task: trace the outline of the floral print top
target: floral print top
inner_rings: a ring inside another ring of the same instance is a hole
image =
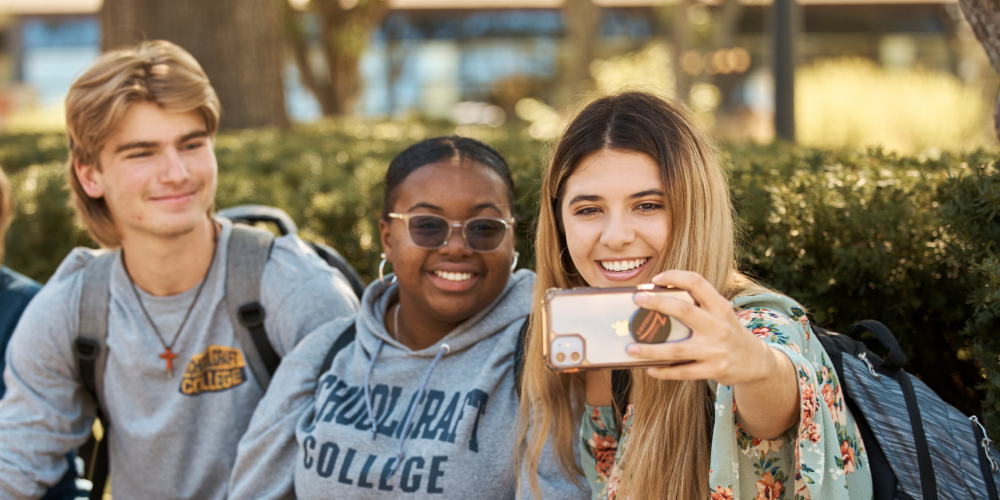
[[[791,358],[798,374],[800,409],[798,422],[782,436],[772,440],[760,440],[743,432],[737,419],[733,387],[719,385],[716,390],[716,419],[713,432],[709,486],[704,498],[711,500],[840,500],[872,498],[872,488],[866,453],[853,417],[847,409],[839,381],[829,358],[811,329],[807,317],[800,306],[787,297],[771,293],[737,298],[733,302],[739,321],[756,335]],[[612,408],[587,406],[581,428],[581,458],[594,500],[615,500],[621,472],[618,461],[621,450],[628,446],[631,417],[637,406],[630,403],[623,418],[623,431],[617,429]]]

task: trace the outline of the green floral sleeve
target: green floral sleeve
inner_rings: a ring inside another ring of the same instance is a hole
[[[739,424],[732,386],[717,386],[715,404],[716,416],[712,442],[709,487],[706,498],[710,500],[831,500],[872,499],[872,487],[866,454],[853,418],[846,406],[841,386],[829,358],[813,333],[803,309],[793,301],[780,295],[763,294],[735,299],[733,303],[739,321],[756,336],[788,357],[796,370],[800,405],[798,422],[782,435],[770,440],[756,438],[743,431]],[[621,451],[628,447],[630,425],[635,405],[629,405],[620,431],[616,426],[613,408],[587,406],[581,424],[581,448],[582,464],[595,500],[615,500],[620,475],[628,466],[621,462]]]
[[[783,435],[771,440],[758,439],[746,433],[739,425],[732,387],[719,386],[716,401],[716,422],[713,435],[710,500],[749,499],[832,500],[871,499],[871,480],[864,448],[853,418],[847,410],[841,387],[829,359],[812,330],[802,308],[786,297],[768,294],[737,299],[734,303],[739,321],[755,335],[788,357],[796,368],[800,405],[798,422]]]
[[[581,462],[591,489],[593,500],[613,498],[617,487],[620,469],[616,468],[619,448],[624,445],[630,428],[633,405],[628,405],[623,420],[624,433],[619,433],[614,415],[614,409],[609,406],[596,407],[587,404],[581,425]]]

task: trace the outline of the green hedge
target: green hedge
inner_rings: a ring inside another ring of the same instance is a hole
[[[726,145],[720,149],[732,176],[733,195],[742,221],[742,264],[750,274],[804,303],[818,323],[841,332],[857,319],[879,318],[897,334],[909,361],[908,368],[963,412],[984,414],[992,436],[1000,438],[1000,336],[994,335],[1000,325],[1000,258],[996,255],[1000,234],[1000,154],[980,151],[968,154],[945,154],[933,159],[900,156],[880,151],[830,151],[776,144],[768,146]],[[529,138],[522,128],[485,129],[412,122],[402,123],[338,122],[301,127],[292,132],[246,131],[221,134],[216,147],[220,168],[217,206],[258,203],[282,207],[299,222],[303,238],[326,242],[341,251],[367,281],[376,275],[379,253],[377,219],[381,206],[383,173],[392,157],[412,142],[434,135],[455,133],[477,137],[497,147],[510,160],[516,180],[519,248],[524,265],[531,266],[530,235],[547,145]],[[7,241],[7,264],[44,282],[71,247],[90,243],[66,206],[67,196],[63,181],[64,139],[54,134],[0,137],[0,162],[12,176],[19,213]]]
[[[937,161],[902,157],[874,150],[864,153],[771,146],[767,148],[729,148],[733,171],[733,191],[745,224],[744,264],[761,280],[806,304],[817,323],[841,332],[859,319],[873,318],[882,321],[896,334],[908,359],[907,369],[919,376],[944,398],[967,413],[979,413],[983,380],[978,364],[987,351],[974,356],[971,336],[964,332],[966,319],[973,314],[967,297],[983,280],[969,268],[982,257],[981,248],[962,244],[961,228],[992,224],[996,232],[1000,221],[970,214],[950,218],[948,207],[967,207],[976,201],[955,187],[985,181],[1000,182],[995,166],[1000,156],[978,153],[967,156],[942,155]],[[990,415],[991,429],[1000,436],[1000,423]],[[999,326],[998,315],[983,320]],[[1000,352],[998,343],[992,357]]]

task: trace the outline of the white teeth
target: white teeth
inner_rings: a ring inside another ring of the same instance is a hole
[[[600,261],[600,263],[605,270],[618,272],[629,271],[643,265],[648,259],[644,258],[642,259],[623,261]]]
[[[467,280],[471,279],[472,275],[471,273],[461,273],[441,271],[435,271],[434,274],[441,278],[449,281],[458,282]]]

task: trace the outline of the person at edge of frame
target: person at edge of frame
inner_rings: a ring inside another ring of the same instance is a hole
[[[534,273],[524,269],[513,272],[517,262],[514,241],[514,186],[509,166],[499,152],[477,140],[453,136],[428,139],[407,148],[391,162],[386,175],[383,211],[379,225],[385,265],[391,262],[393,271],[368,285],[357,317],[333,321],[306,337],[277,370],[272,388],[258,407],[241,443],[230,489],[230,500],[416,498],[516,498],[511,429],[519,407],[515,359],[520,331],[529,312]],[[588,498],[585,482],[564,479],[551,459],[538,471],[544,500]]]
[[[678,320],[693,331],[689,339],[671,342],[629,344],[626,351],[638,362],[658,362],[660,366],[569,374],[549,371],[543,364],[543,332],[537,314],[529,334],[519,426],[520,465],[530,480],[547,437],[568,474],[588,480],[595,499],[685,499],[782,498],[840,500],[872,498],[872,481],[865,450],[832,364],[810,324],[804,308],[790,298],[758,284],[738,271],[732,203],[726,177],[710,141],[684,105],[647,92],[629,91],[597,98],[575,115],[556,146],[543,180],[536,240],[536,305],[550,287],[630,287],[648,283],[688,290],[696,304],[643,292],[633,295],[638,306]],[[579,463],[572,449],[579,446]]]
[[[41,285],[33,280],[5,266],[0,266],[0,373],[5,366],[4,355],[14,330],[25,309],[32,299],[41,290]],[[42,500],[68,500],[76,498],[80,493],[76,486],[75,452],[71,451],[66,456],[68,467],[61,479],[46,492]],[[13,195],[8,179],[0,167],[0,265],[3,261],[5,237],[14,215]],[[3,398],[6,388],[0,377],[0,401]]]
[[[103,54],[71,86],[66,101],[66,123],[69,140],[68,179],[75,209],[90,234],[105,250],[74,249],[27,308],[10,342],[4,379],[8,390],[0,408],[0,498],[37,499],[66,472],[65,454],[86,442],[98,405],[84,388],[73,352],[79,329],[83,271],[89,262],[106,252],[113,252],[102,409],[111,422],[108,433],[112,484],[116,498],[177,498],[224,499],[238,442],[264,392],[247,363],[225,303],[226,250],[234,225],[213,215],[218,170],[213,146],[221,109],[215,92],[198,62],[186,51],[167,41],[151,41]],[[260,299],[267,313],[263,324],[276,354],[285,355],[308,332],[329,321],[352,313],[359,307],[348,283],[341,273],[329,267],[294,234],[276,239],[261,278]]]

